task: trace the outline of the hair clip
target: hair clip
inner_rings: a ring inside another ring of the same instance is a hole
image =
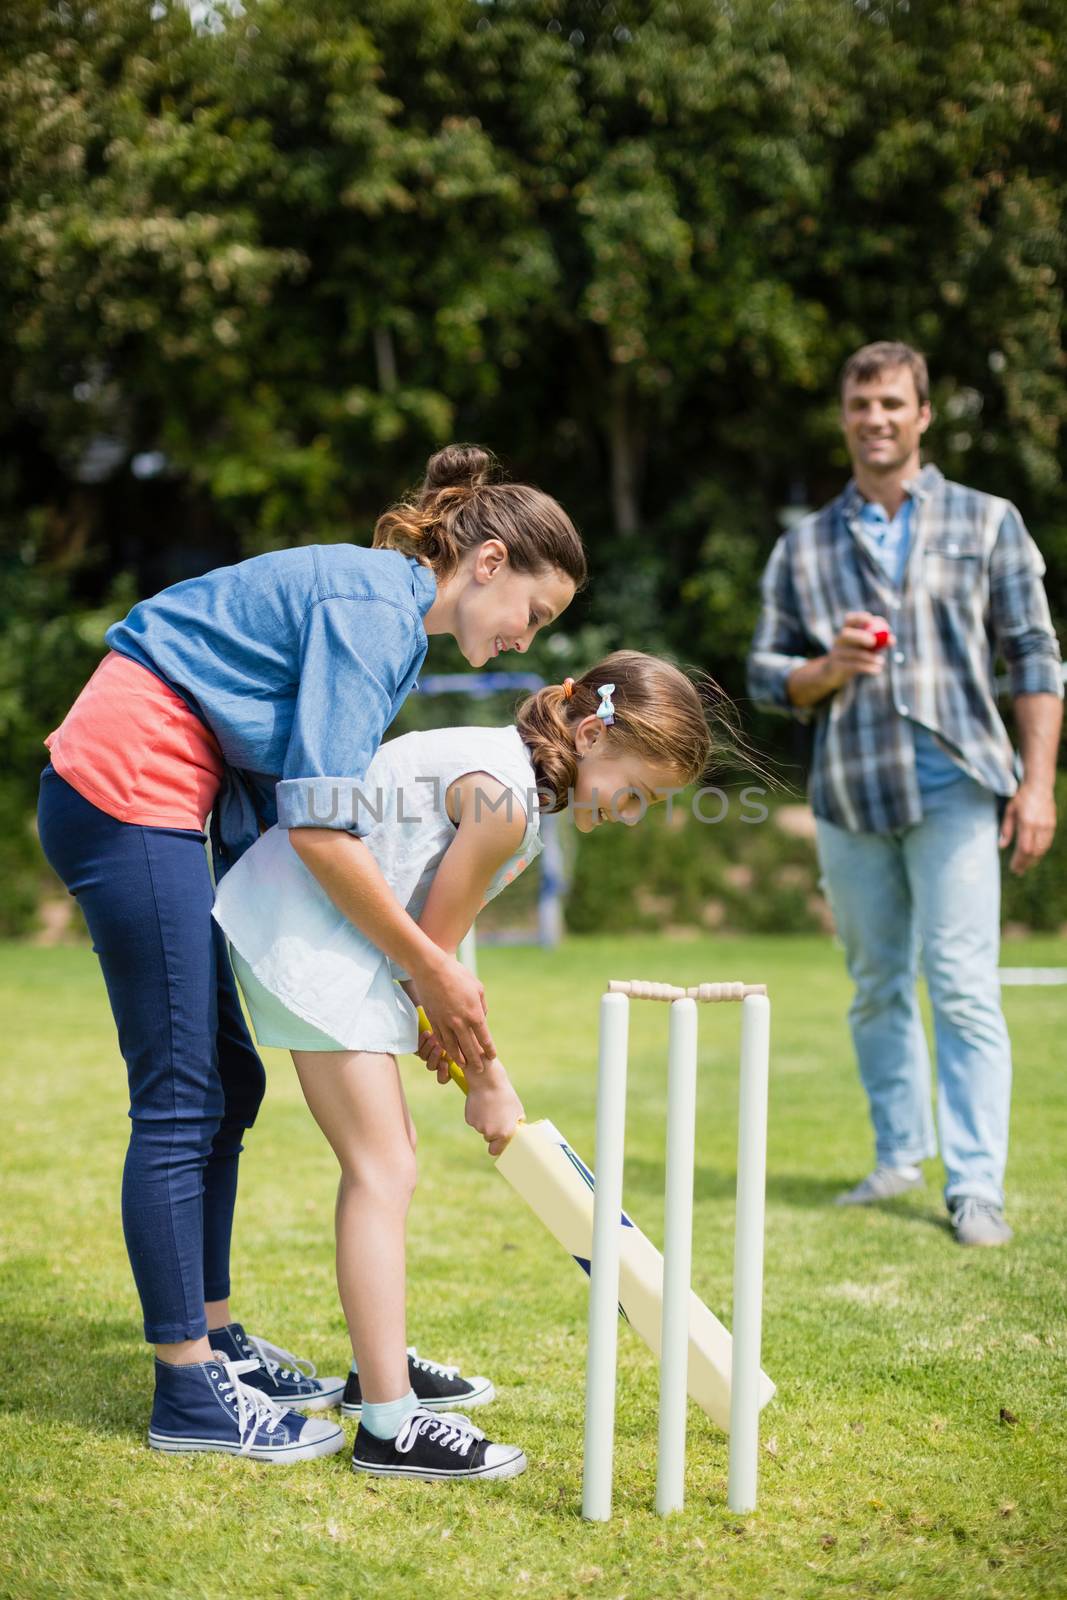
[[[575,681],[572,677],[566,677],[563,681],[562,687],[565,699],[569,700],[573,697]]]
[[[602,685],[597,691],[601,704],[597,707],[596,715],[607,726],[613,725],[615,718],[615,709],[611,697],[615,690],[615,683]]]

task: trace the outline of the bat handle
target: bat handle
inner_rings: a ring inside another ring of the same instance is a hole
[[[449,1072],[452,1079],[466,1096],[468,1092],[468,1084],[464,1071],[454,1060],[446,1056]],[[432,1033],[432,1028],[428,1018],[421,1005],[417,1011],[420,1032]]]

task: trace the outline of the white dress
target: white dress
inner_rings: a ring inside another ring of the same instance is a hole
[[[418,1031],[415,1009],[393,979],[405,976],[337,908],[292,848],[287,830],[275,826],[266,831],[225,875],[218,887],[213,914],[229,939],[239,978],[243,967],[255,977],[245,990],[261,1042],[317,1047],[301,1038],[263,1038],[254,993],[257,983],[289,1013],[326,1039],[317,1046],[398,1054],[415,1051]],[[483,903],[494,897],[534,859],[542,847],[534,768],[514,726],[502,728],[462,727],[407,734],[380,746],[364,779],[337,790],[340,813],[370,850],[397,899],[416,920],[422,912],[435,872],[456,833],[444,803],[449,785],[467,774],[484,772],[499,780],[508,792],[498,805],[517,808],[527,823],[521,845],[493,877]]]

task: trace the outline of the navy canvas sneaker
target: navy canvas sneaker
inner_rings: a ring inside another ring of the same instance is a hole
[[[243,1380],[247,1387],[256,1388],[278,1404],[308,1411],[323,1410],[337,1405],[345,1389],[345,1380],[340,1377],[318,1377],[315,1364],[265,1340],[247,1334],[240,1323],[232,1323],[223,1329],[210,1331],[209,1336],[213,1347],[232,1361],[255,1363],[258,1370],[250,1370]]]
[[[156,1389],[147,1442],[152,1448],[169,1453],[222,1452],[269,1462],[296,1461],[334,1454],[345,1446],[344,1432],[337,1423],[308,1417],[275,1404],[269,1397],[243,1380],[259,1363],[231,1361],[220,1352],[204,1363],[174,1366],[156,1359]]]
[[[431,1481],[494,1480],[515,1477],[527,1469],[527,1457],[518,1447],[490,1443],[481,1431],[472,1426],[468,1418],[458,1413],[435,1413],[420,1407],[408,1417],[394,1440],[381,1440],[360,1424],[353,1447],[352,1470],[375,1476]]]
[[[410,1386],[423,1410],[444,1411],[460,1405],[471,1408],[486,1404],[495,1397],[495,1390],[489,1379],[479,1376],[469,1378],[462,1376],[457,1366],[447,1366],[419,1357],[416,1347],[409,1347],[407,1351]],[[358,1373],[350,1370],[344,1389],[342,1414],[357,1418],[362,1412],[362,1397]]]

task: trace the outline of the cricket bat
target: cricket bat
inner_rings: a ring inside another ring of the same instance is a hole
[[[495,1162],[496,1168],[572,1258],[589,1274],[593,1229],[594,1175],[551,1122],[544,1120],[520,1124]],[[658,1359],[660,1354],[663,1274],[663,1256],[624,1211],[620,1217],[620,1312]],[[718,1427],[728,1432],[730,1416],[731,1335],[694,1292],[690,1292],[688,1394]],[[774,1396],[775,1385],[760,1372],[760,1408]],[[466,1076],[456,1063],[449,1061],[450,1076],[466,1094]],[[424,1012],[419,1009],[420,1031],[432,1031]]]

